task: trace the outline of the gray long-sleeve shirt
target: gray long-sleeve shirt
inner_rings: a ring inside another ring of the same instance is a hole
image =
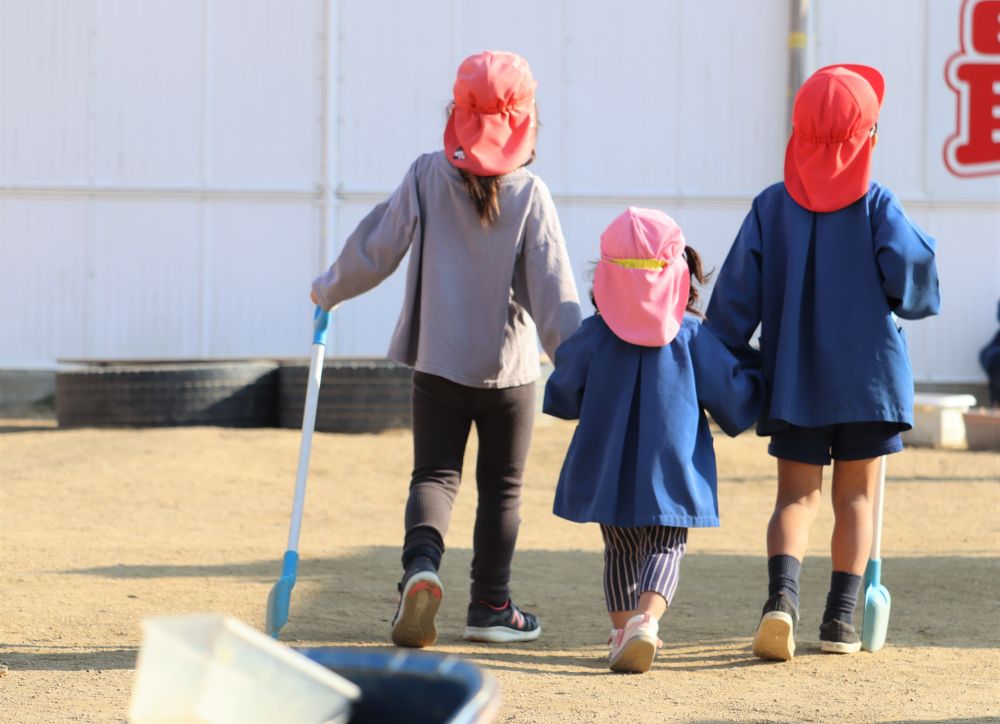
[[[483,388],[502,388],[528,384],[540,375],[535,326],[548,356],[554,359],[555,349],[579,327],[581,319],[578,295],[558,217],[548,189],[538,177],[523,168],[501,177],[499,219],[484,229],[459,172],[447,160],[443,151],[420,156],[411,166],[399,187],[363,219],[330,269],[313,281],[313,291],[325,310],[374,287],[393,272],[411,246],[403,306],[388,351],[389,358],[464,385]]]

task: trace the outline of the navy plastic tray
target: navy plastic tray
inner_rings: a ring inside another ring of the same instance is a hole
[[[361,687],[361,698],[352,704],[351,724],[369,724],[402,721],[459,724],[493,721],[499,709],[500,693],[495,679],[477,667],[455,656],[402,650],[379,650],[333,647],[297,649],[304,655],[341,675]]]

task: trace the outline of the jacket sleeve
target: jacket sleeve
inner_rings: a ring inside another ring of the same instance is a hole
[[[412,243],[421,233],[420,211],[415,162],[409,169],[402,182],[390,197],[373,208],[347,239],[340,254],[329,270],[315,279],[311,285],[322,308],[328,310],[346,300],[357,296],[375,287],[396,269]]]
[[[940,309],[939,283],[935,259],[935,240],[920,229],[906,215],[902,207],[891,191],[883,187],[874,199],[874,208],[871,213],[876,258],[882,277],[882,285],[891,309],[898,317],[914,320],[938,314]]]
[[[762,241],[756,200],[740,229],[718,275],[706,313],[706,324],[723,344],[747,367],[760,367],[760,353],[750,345],[750,341],[761,320]]]
[[[562,344],[555,352],[555,368],[546,383],[543,404],[543,412],[558,418],[570,420],[579,418],[592,355],[591,344],[582,329]]]
[[[758,418],[762,410],[764,394],[764,378],[759,370],[744,367],[708,328],[702,325],[697,330],[691,345],[691,354],[694,367],[699,404],[708,411],[719,426],[730,436],[735,436],[752,425]]]
[[[550,359],[554,360],[557,348],[578,329],[582,320],[577,287],[555,206],[547,188],[541,180],[537,179],[525,226],[522,257],[526,298],[523,302],[536,325],[543,346]]]

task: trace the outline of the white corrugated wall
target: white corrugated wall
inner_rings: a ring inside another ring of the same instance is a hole
[[[456,0],[78,0],[0,0],[0,366],[46,365],[58,357],[302,356],[308,347],[308,283],[370,207],[393,189],[416,154],[438,148],[455,68],[464,57],[485,48],[506,48],[527,56],[538,79],[542,127],[534,169],[549,184],[556,198],[583,292],[600,231],[628,203],[661,207],[680,221],[690,242],[718,266],[755,193],[780,177],[785,138],[788,1],[694,0],[516,0],[502,4]],[[909,335],[918,380],[965,381],[982,379],[974,355],[996,329],[995,309],[1000,292],[1000,190],[997,179],[958,179],[945,170],[941,150],[955,123],[955,100],[944,79],[944,62],[957,49],[959,0],[821,0],[815,3],[815,61],[870,62],[884,71],[888,87],[876,157],[876,176],[899,194],[913,217],[937,237],[945,307],[940,318],[910,326]],[[383,354],[402,298],[402,272],[335,314],[332,354]]]

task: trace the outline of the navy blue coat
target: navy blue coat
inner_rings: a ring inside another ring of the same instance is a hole
[[[557,349],[554,370],[546,385],[543,411],[556,417],[579,420],[560,475],[554,506],[555,515],[577,522],[597,522],[624,527],[659,525],[683,527],[719,526],[715,456],[704,407],[727,433],[734,436],[751,425],[761,410],[763,381],[758,371],[744,370],[714,335],[691,317],[685,317],[677,337],[665,347],[642,347],[625,342],[615,335],[598,314],[585,320],[579,330]]]
[[[992,405],[1000,405],[1000,331],[998,331],[989,344],[981,350],[979,357],[980,363],[989,378],[990,401]],[[998,303],[998,321],[1000,321],[1000,303]]]
[[[904,334],[892,316],[914,320],[938,313],[940,302],[934,240],[908,219],[892,191],[872,181],[867,196],[836,212],[816,213],[799,206],[780,183],[767,188],[754,201],[719,274],[707,312],[706,324],[745,365],[761,368],[767,381],[767,397],[757,432],[763,436],[792,425],[813,427],[850,422],[881,421],[898,423],[900,430],[912,428],[913,383]],[[759,323],[761,330],[759,352],[748,344]]]

